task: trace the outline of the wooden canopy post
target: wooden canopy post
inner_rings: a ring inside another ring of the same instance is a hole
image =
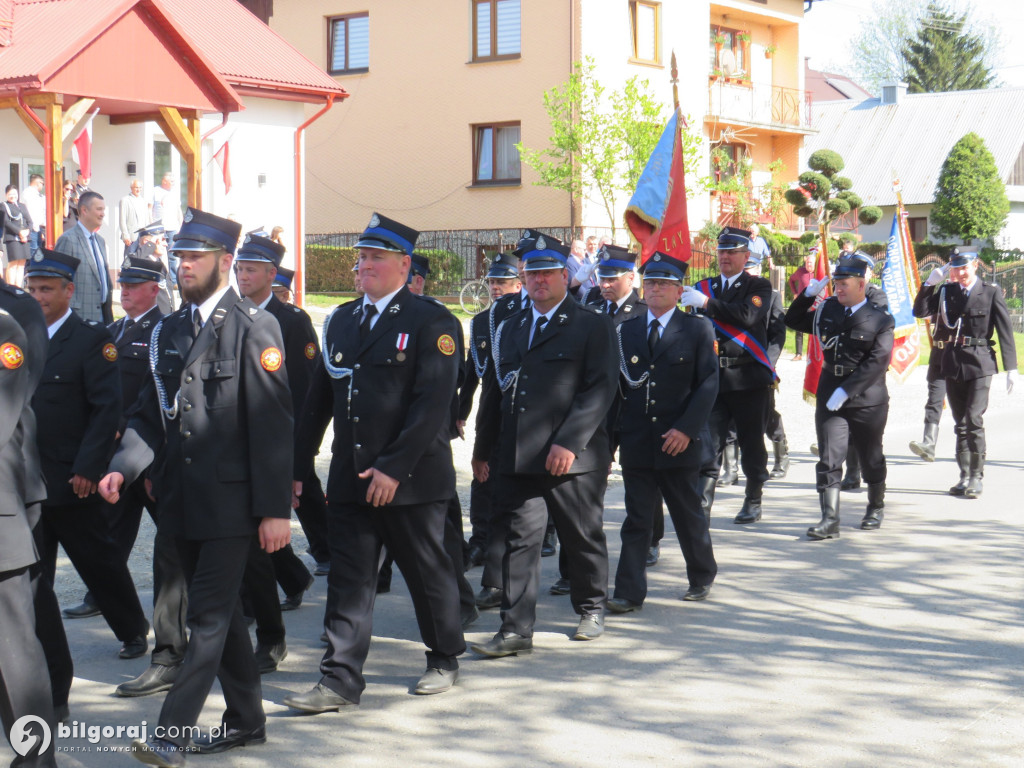
[[[62,104],[55,101],[44,107],[46,124],[49,131],[50,153],[50,167],[46,172],[45,184],[47,193],[48,223],[46,230],[46,245],[50,249],[63,232],[63,176],[62,172],[63,158],[63,131]]]
[[[168,139],[186,161],[186,186],[189,206],[201,209],[201,191],[199,183],[199,165],[201,161],[201,146],[198,113],[194,110],[183,113],[172,107],[160,107],[156,121]]]

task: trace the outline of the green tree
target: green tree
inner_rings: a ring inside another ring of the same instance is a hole
[[[988,63],[989,47],[983,36],[970,31],[967,12],[957,17],[948,8],[937,2],[930,2],[923,18],[919,21],[916,36],[903,48],[903,56],[907,64],[907,81],[910,93],[926,93],[989,88],[995,83],[995,77]]]
[[[870,225],[878,221],[882,213],[880,208],[873,206],[862,206],[862,199],[852,191],[852,180],[839,174],[845,164],[839,153],[825,148],[813,153],[808,160],[809,170],[800,175],[797,188],[786,190],[785,198],[793,207],[794,215],[801,217],[811,217],[824,234],[827,241],[829,227],[837,219],[853,210],[857,211],[859,222]]]
[[[594,60],[588,56],[580,63],[566,82],[545,92],[543,98],[552,130],[548,147],[541,149],[528,148],[521,141],[517,146],[522,161],[539,175],[536,184],[564,190],[576,200],[586,197],[600,201],[608,217],[613,236],[620,218],[617,212],[618,203],[624,195],[631,194],[667,122],[665,106],[654,97],[648,81],[632,76],[619,91],[606,89],[594,76]],[[694,131],[685,128],[682,135],[685,168],[696,169],[700,158],[701,137]],[[687,172],[687,188],[707,183]]]
[[[969,132],[954,145],[943,164],[935,191],[936,199],[931,211],[933,231],[938,237],[957,237],[969,242],[974,239],[991,239],[1002,230],[1009,212],[1009,202],[993,156],[978,135]]]
[[[852,63],[838,68],[873,93],[880,93],[883,84],[907,80],[908,66],[903,54],[903,50],[913,35],[925,5],[924,0],[876,0],[852,44]]]

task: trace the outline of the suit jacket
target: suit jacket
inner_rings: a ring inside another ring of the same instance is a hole
[[[639,296],[635,290],[631,290],[623,303],[617,307],[615,312],[610,316],[615,327],[638,314],[642,314],[646,311],[647,305]],[[583,303],[607,314],[607,301],[601,296],[600,287],[590,289]]]
[[[103,239],[97,234],[96,238],[106,272],[108,289],[105,299],[101,295],[101,283],[91,245],[82,228],[76,224],[62,234],[54,246],[54,250],[76,257],[80,260],[75,277],[75,291],[70,306],[83,320],[91,320],[108,325],[113,322],[112,303],[112,286],[109,276],[109,265],[106,245]]]
[[[647,373],[648,379],[635,389],[623,378],[620,383],[621,419],[619,423],[620,465],[630,469],[663,469],[675,467],[699,467],[704,459],[703,446],[708,443],[707,421],[718,393],[719,381],[714,330],[707,319],[675,309],[652,355],[648,345],[647,314],[637,315],[622,324],[620,330],[620,364],[635,383]],[[662,451],[663,434],[673,427],[691,438],[691,446],[674,458]]]
[[[148,202],[142,197],[137,197],[128,194],[119,201],[118,222],[118,237],[122,242],[122,248],[118,251],[124,253],[123,240],[126,238],[134,242],[137,238],[137,230],[149,223]]]
[[[891,315],[868,301],[849,318],[845,318],[845,309],[835,297],[828,297],[817,310],[820,314],[817,330],[817,335],[822,346],[824,358],[816,395],[818,407],[822,409],[835,390],[841,386],[849,397],[843,407],[858,407],[882,405],[889,401],[885,378],[892,354],[894,321]],[[815,298],[800,294],[792,303],[786,315],[786,324],[793,329],[805,332],[815,332],[814,312],[809,311]]]
[[[946,339],[942,349],[933,349],[932,356],[939,355],[941,377],[965,381],[993,375],[998,371],[992,339],[994,333],[998,333],[1003,370],[1017,369],[1016,351],[1012,325],[1001,287],[978,279],[966,299],[960,284],[946,283],[939,286],[922,285],[914,304],[914,314],[918,317],[937,315],[935,340]],[[965,339],[986,340],[980,345],[964,346]]]
[[[456,322],[450,312],[429,297],[415,296],[404,285],[377,320],[366,338],[361,341],[359,329],[363,313],[361,299],[336,307],[325,323],[326,346],[319,357],[297,431],[295,478],[302,481],[308,476],[328,422],[334,419],[334,437],[327,495],[331,503],[367,505],[365,496],[370,481],[356,477],[371,466],[400,482],[391,505],[405,506],[449,499],[454,494],[455,480],[448,434],[459,369]],[[325,360],[336,370],[344,368],[347,373],[336,379],[329,373]]]
[[[524,310],[503,321],[496,370],[499,379],[518,370],[518,383],[507,388],[502,396],[498,465],[502,473],[546,475],[545,463],[552,444],[567,448],[576,455],[569,474],[598,470],[606,471],[611,459],[606,417],[614,399],[618,376],[613,326],[609,318],[577,303],[567,296],[554,312],[547,326],[530,348],[529,339],[533,323],[532,310]]]
[[[733,325],[746,332],[764,349],[768,348],[767,332],[772,290],[771,285],[767,279],[741,272],[727,291],[721,291],[725,280],[721,275],[712,279],[714,297],[708,299],[706,306],[699,312],[714,320]],[[741,390],[769,388],[773,382],[772,374],[765,366],[760,364],[741,346],[716,329],[719,357],[724,359],[720,372],[720,392],[728,392]]]
[[[282,302],[272,294],[265,308],[279,323],[284,344],[285,364],[292,400],[294,414],[300,414],[309,388],[311,376],[319,356],[320,347],[309,315],[300,308]]]
[[[109,470],[123,473],[127,486],[149,466],[160,508],[159,527],[164,534],[194,540],[252,535],[263,517],[290,518],[291,490],[289,468],[293,462],[292,444],[293,422],[280,327],[275,319],[229,288],[196,338],[192,339],[192,304],[166,317],[155,327],[150,343],[156,346],[155,372],[147,380]],[[156,381],[162,385],[167,405],[178,403],[173,420],[162,413]]]
[[[6,203],[12,208],[12,212],[16,216],[19,211],[22,215],[20,220],[9,217],[6,214],[4,204],[0,202],[0,219],[2,219],[2,224],[3,232],[2,239],[4,243],[20,242],[19,233],[24,229],[33,230],[34,224],[30,212],[23,202],[19,202],[14,204]]]
[[[155,304],[149,311],[137,319],[131,326],[124,330],[128,317],[123,317],[108,326],[118,352],[118,360],[121,377],[122,400],[123,408],[118,430],[123,434],[127,424],[127,420],[150,374],[149,350],[151,333],[163,315]]]
[[[101,479],[112,453],[122,410],[122,395],[116,348],[108,330],[98,323],[83,320],[73,311],[50,341],[46,363],[41,381],[33,399],[33,407],[38,419],[38,444],[48,489],[47,506],[96,502],[98,496],[79,500],[68,481],[76,474],[93,481]]]

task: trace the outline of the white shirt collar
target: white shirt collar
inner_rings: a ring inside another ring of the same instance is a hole
[[[568,295],[568,293],[561,302],[546,313],[540,313],[537,309],[535,304],[531,305],[533,323],[535,324],[539,318],[543,316],[549,321],[556,311],[561,307]]]
[[[848,308],[850,312],[851,316],[867,303],[867,299],[866,298],[856,305]]]
[[[52,339],[72,313],[70,306],[65,314],[51,325],[48,326],[48,336]]]
[[[375,302],[366,294],[364,294],[362,307],[364,312],[367,305],[372,304],[377,307],[377,317],[382,316],[388,305],[401,289],[401,287],[383,298]],[[372,322],[373,323],[377,322],[375,318]]]
[[[198,307],[198,310],[204,326],[208,321],[210,317],[222,298],[230,288],[229,285],[220,289]]]
[[[141,319],[151,312],[158,309],[158,305],[154,304],[150,309],[138,315],[134,316],[128,315],[128,318],[135,322]]]
[[[667,327],[668,323],[674,313],[674,310],[666,312],[659,318],[654,315],[652,311],[648,308],[647,317],[647,326],[649,330],[651,322],[657,321],[661,325],[663,332]]]
[[[967,286],[962,288],[965,295],[969,295],[978,282],[978,278],[979,277],[975,276],[971,283]]]
[[[257,306],[261,309],[265,309],[270,302],[273,297],[273,291],[271,290],[267,297],[259,304]]]

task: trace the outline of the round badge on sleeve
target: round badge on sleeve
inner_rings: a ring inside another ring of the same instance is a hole
[[[0,363],[7,369],[13,370],[18,368],[24,363],[24,354],[20,347],[12,343],[6,343],[0,346]]]
[[[763,304],[761,297],[756,295],[752,297],[752,302],[756,307],[760,308]]]
[[[275,347],[268,347],[261,353],[260,361],[263,368],[269,372],[275,372],[280,369],[283,361],[283,356],[279,349]]]
[[[108,361],[113,362],[118,359],[118,353],[114,343],[107,343],[103,346],[102,353],[104,358]]]
[[[308,360],[313,360],[316,355],[316,345],[313,343],[309,343],[305,346],[304,353]]]
[[[449,356],[453,355],[455,351],[455,343],[451,335],[445,334],[440,336],[437,342],[437,345],[442,354]]]

